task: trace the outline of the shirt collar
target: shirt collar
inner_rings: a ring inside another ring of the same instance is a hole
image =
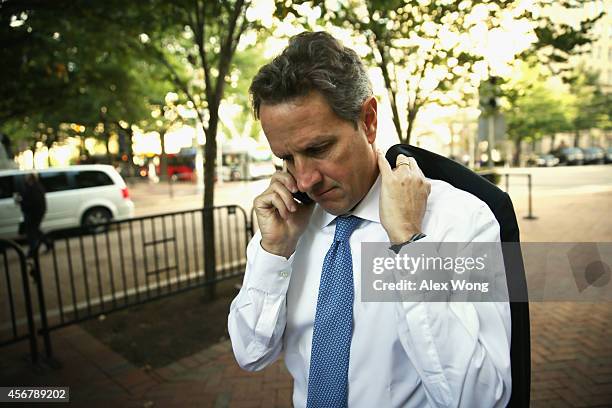
[[[365,220],[380,223],[379,208],[379,201],[381,186],[381,176],[379,172],[378,177],[366,195],[353,211],[344,215],[353,215]],[[317,204],[310,223],[318,229],[322,229],[330,224],[335,220],[336,216],[325,211],[321,206]]]

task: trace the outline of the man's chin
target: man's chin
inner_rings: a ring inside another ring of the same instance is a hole
[[[343,201],[323,200],[317,203],[327,212],[335,216],[339,216],[345,214],[351,210],[352,206]]]

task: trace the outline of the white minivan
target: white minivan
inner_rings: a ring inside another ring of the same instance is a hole
[[[47,211],[41,226],[42,232],[82,226],[92,229],[98,224],[105,223],[111,220],[120,220],[133,217],[134,207],[124,180],[112,166],[106,165],[78,165],[64,168],[54,168],[35,170],[46,192]],[[13,196],[23,190],[25,176],[33,170],[0,170],[0,237],[11,238],[18,236],[18,227],[23,218],[20,208]]]

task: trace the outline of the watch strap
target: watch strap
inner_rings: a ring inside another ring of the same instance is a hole
[[[391,250],[396,254],[398,254],[401,249],[402,248],[406,245],[419,240],[427,236],[423,233],[422,232],[418,232],[413,235],[408,241],[401,243],[392,245],[388,248]]]

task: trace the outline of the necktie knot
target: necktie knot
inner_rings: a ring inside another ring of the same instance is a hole
[[[361,219],[358,217],[352,215],[347,217],[336,217],[336,226],[334,240],[337,241],[348,241],[348,240],[353,232],[361,222]]]

